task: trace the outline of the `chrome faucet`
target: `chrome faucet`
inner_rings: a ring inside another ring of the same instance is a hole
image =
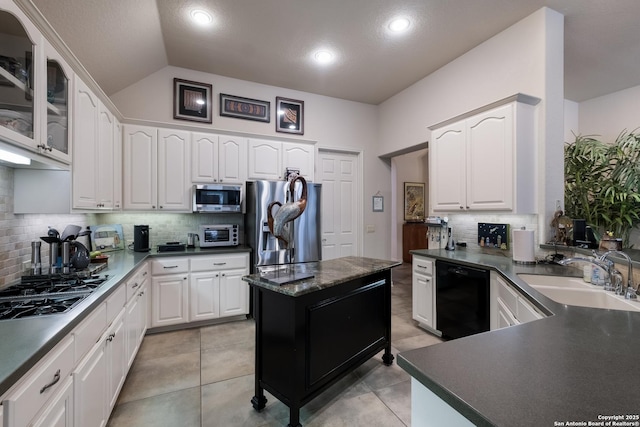
[[[562,265],[568,265],[575,262],[588,262],[602,268],[607,274],[608,283],[605,280],[605,290],[610,290],[615,291],[617,295],[624,295],[625,299],[637,299],[637,295],[640,295],[640,289],[636,290],[633,283],[633,275],[632,262],[629,256],[623,252],[615,250],[610,250],[599,256],[594,250],[593,252],[594,258],[577,257],[564,259],[558,262]],[[628,265],[627,282],[625,287],[620,277],[620,273],[615,269],[612,261],[606,258],[613,254],[621,256],[626,260]],[[615,283],[613,283],[615,277]]]
[[[625,253],[621,251],[613,250],[609,250],[599,257],[599,260],[604,262],[609,255],[613,254],[621,256],[626,259],[628,265],[627,282],[626,286],[622,286],[619,292],[616,289],[616,293],[620,295],[624,295],[625,299],[637,299],[637,292],[634,286],[633,281],[633,272],[632,261],[629,256]]]

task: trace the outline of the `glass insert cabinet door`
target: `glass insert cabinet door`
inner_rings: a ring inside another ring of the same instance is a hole
[[[69,86],[69,79],[60,63],[54,59],[47,57],[46,72],[46,99],[47,113],[46,146],[49,151],[55,150],[64,155],[69,155],[68,132],[68,108]]]
[[[0,10],[0,125],[18,134],[30,139],[34,139],[34,55],[34,44],[21,23],[12,13]]]

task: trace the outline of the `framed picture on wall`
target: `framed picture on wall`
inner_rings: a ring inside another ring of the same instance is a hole
[[[225,94],[220,94],[220,116],[224,116],[265,122],[270,122],[270,102],[241,97]]]
[[[280,132],[304,135],[304,101],[289,99],[288,98],[276,97],[276,110],[277,114],[276,123],[276,131]]]
[[[408,182],[404,182],[404,220],[407,222],[420,222],[424,221],[425,215],[425,183]]]
[[[384,200],[383,196],[379,195],[374,195],[373,198],[373,212],[383,212],[384,210]]]
[[[194,121],[208,123],[212,123],[212,85],[174,78],[174,119]]]

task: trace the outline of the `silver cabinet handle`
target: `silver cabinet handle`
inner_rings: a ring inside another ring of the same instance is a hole
[[[60,369],[58,369],[54,375],[54,377],[52,381],[44,386],[40,389],[40,394],[44,393],[45,391],[56,384],[60,379]]]
[[[217,266],[226,265],[226,262],[222,262],[216,263],[214,261],[213,265]]]
[[[163,266],[164,269],[178,268],[178,266],[176,265],[172,265],[174,266]]]

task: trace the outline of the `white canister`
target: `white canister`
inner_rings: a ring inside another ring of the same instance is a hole
[[[592,274],[592,266],[591,264],[587,264],[583,266],[583,279],[585,282],[589,283],[591,282]]]

